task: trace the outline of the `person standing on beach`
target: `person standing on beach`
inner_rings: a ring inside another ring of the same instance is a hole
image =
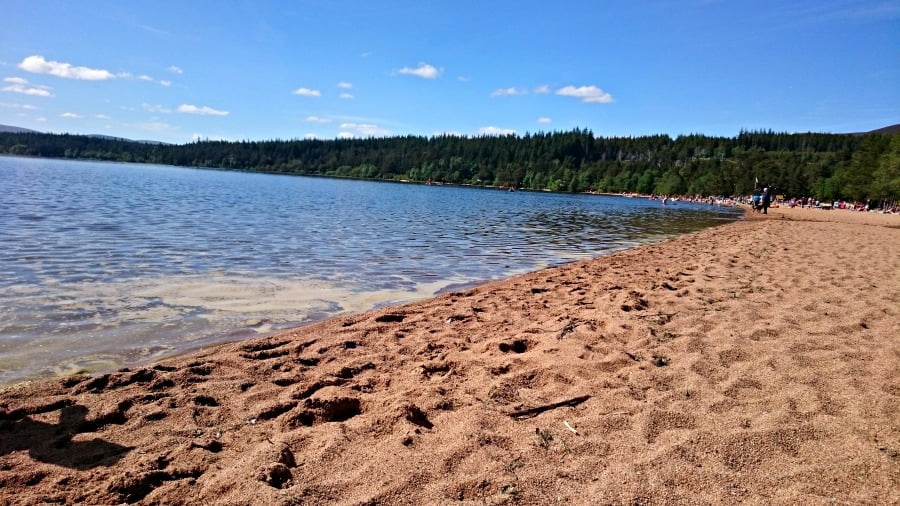
[[[772,190],[770,186],[766,185],[763,190],[761,201],[762,210],[763,214],[767,214],[767,210],[771,204],[772,196]]]

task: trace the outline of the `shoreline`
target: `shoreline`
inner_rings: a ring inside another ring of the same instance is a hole
[[[102,375],[37,382],[0,392],[0,497],[13,505],[40,502],[184,502],[285,504],[428,503],[525,503],[708,502],[795,503],[800,501],[887,502],[900,498],[900,371],[895,370],[900,353],[900,221],[890,215],[774,208],[767,217],[748,212],[745,219],[656,243],[458,290],[425,300],[332,319],[241,342],[229,343],[141,368]]]
[[[21,248],[33,251],[32,260],[22,261],[38,277],[31,283],[27,269],[4,284],[7,319],[0,342],[0,390],[22,381],[65,376],[75,373],[102,374],[124,367],[135,367],[225,341],[236,341],[331,317],[439,295],[445,284],[496,279],[621,248],[696,226],[707,226],[711,221],[736,219],[741,211],[694,208],[670,216],[653,208],[650,231],[638,234],[628,213],[618,212],[617,207],[649,207],[646,203],[607,199],[593,202],[572,196],[562,196],[605,213],[619,213],[610,223],[589,213],[576,228],[552,226],[551,221],[535,226],[519,212],[516,218],[479,220],[478,212],[468,213],[467,225],[457,225],[451,239],[438,225],[416,225],[442,237],[434,242],[434,235],[415,234],[398,241],[378,239],[394,235],[362,230],[353,234],[353,246],[345,249],[337,238],[344,232],[324,234],[329,238],[277,241],[269,248],[258,244],[269,233],[261,230],[239,239],[239,245],[221,248],[225,241],[180,242],[164,233],[152,240],[115,239],[106,249],[112,260],[97,267],[89,250],[91,232],[66,233],[64,254],[52,245],[61,242],[36,239],[28,245],[9,242],[11,252]],[[529,206],[532,201],[551,208],[555,199],[530,198],[508,205],[506,195],[486,194],[493,210]],[[176,253],[157,254],[144,246],[163,242],[176,249]],[[204,252],[195,256],[178,254],[178,245]],[[305,226],[292,231],[304,238]],[[407,189],[402,193],[414,196],[420,192]],[[452,189],[452,197],[465,195]]]

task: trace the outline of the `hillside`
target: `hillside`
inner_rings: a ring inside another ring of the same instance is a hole
[[[202,141],[179,145],[150,144],[101,136],[29,133],[0,133],[0,154],[131,162],[379,180],[427,181],[480,186],[509,186],[525,189],[577,192],[662,194],[667,195],[748,195],[762,182],[777,187],[779,194],[791,197],[811,197],[823,201],[873,201],[877,207],[891,207],[900,195],[900,135],[871,134],[777,133],[770,131],[741,131],[737,137],[686,136],[600,137],[585,129],[564,132],[472,137],[449,136],[421,137],[414,136],[324,140]]]
[[[867,132],[862,133],[861,135],[873,134],[892,135],[900,132],[900,123],[888,126]]]
[[[0,133],[39,133],[37,131],[20,127],[0,124]]]

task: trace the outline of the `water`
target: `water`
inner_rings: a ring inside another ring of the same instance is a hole
[[[738,217],[733,210],[690,204],[664,206],[643,199],[369,182],[141,165],[0,157],[0,385],[39,377],[113,369],[224,341],[233,340],[350,312],[428,297],[440,292],[582,258],[588,258],[717,224]]]

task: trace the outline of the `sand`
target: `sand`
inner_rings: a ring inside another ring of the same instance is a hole
[[[900,217],[839,211],[772,209],[767,217],[751,214],[745,220],[605,257],[544,270],[415,303],[331,320],[262,338],[220,346],[135,370],[24,385],[0,393],[0,504],[72,503],[213,504],[898,504],[900,494]]]

